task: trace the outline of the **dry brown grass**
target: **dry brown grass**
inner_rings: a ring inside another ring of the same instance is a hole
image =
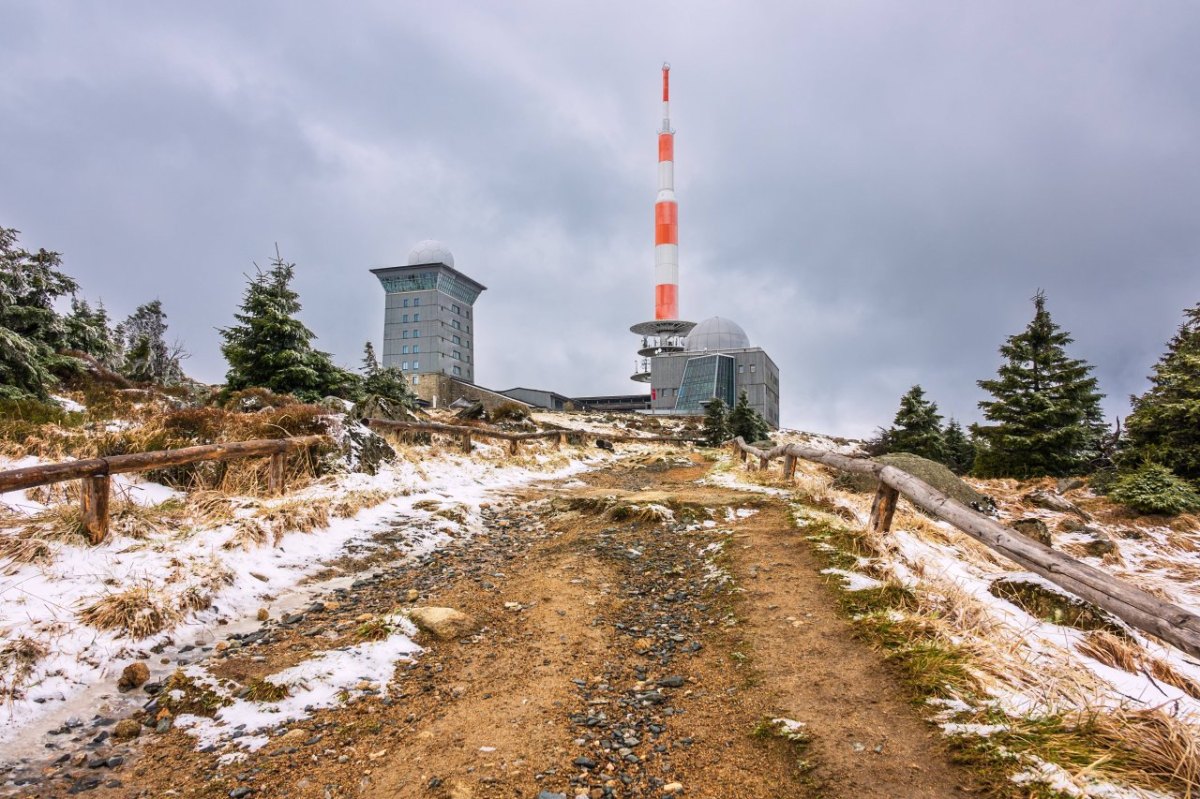
[[[202,490],[189,493],[186,503],[187,509],[193,520],[207,527],[218,526],[227,522],[234,518],[234,502],[228,495],[220,491],[212,490]]]
[[[1120,770],[1123,776],[1151,787],[1168,787],[1180,792],[1186,797],[1196,796],[1200,789],[1200,742],[1193,727],[1159,709],[1137,711],[1119,709],[1108,712],[1098,713],[1088,719],[1087,728],[1097,739],[1120,752],[1125,763]]]
[[[180,620],[180,613],[178,609],[164,603],[159,595],[148,586],[138,586],[104,596],[81,610],[78,615],[82,622],[102,630],[116,631],[128,637],[139,640],[169,628]]]
[[[223,549],[229,550],[238,549],[248,550],[265,545],[272,541],[272,533],[269,527],[263,523],[260,519],[252,517],[237,518],[233,523],[234,533],[223,545]]]
[[[45,564],[51,562],[55,553],[53,542],[40,537],[19,534],[0,535],[0,560],[6,560],[15,564]]]
[[[377,489],[365,489],[347,492],[334,500],[330,508],[331,515],[336,518],[350,518],[356,515],[362,510],[374,507],[384,502],[392,496],[389,492]]]
[[[20,636],[0,646],[0,698],[8,700],[20,698],[22,689],[38,660],[46,656],[49,650],[43,643],[25,636]]]
[[[288,500],[264,507],[255,515],[271,527],[276,542],[284,535],[291,532],[310,532],[315,529],[328,526],[330,522],[331,499],[326,497]]]
[[[1087,633],[1084,638],[1076,647],[1079,652],[1096,660],[1110,667],[1120,669],[1130,673],[1135,673],[1140,669],[1145,652],[1135,642],[1103,630],[1095,630]]]

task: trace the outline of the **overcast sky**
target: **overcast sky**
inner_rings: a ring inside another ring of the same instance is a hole
[[[216,328],[230,323],[252,263],[267,264],[276,244],[296,265],[304,319],[340,363],[357,365],[364,341],[382,338],[383,292],[368,268],[402,264],[415,241],[434,237],[450,245],[459,269],[490,287],[477,302],[477,379],[488,387],[534,386],[571,394],[631,392],[637,340],[627,327],[653,316],[653,230],[660,65],[670,60],[680,213],[681,315],[696,321],[716,314],[738,321],[780,366],[783,422],[787,426],[855,436],[891,421],[900,394],[919,381],[947,415],[977,420],[978,379],[993,375],[1001,341],[1028,323],[1035,291],[1045,289],[1051,314],[1076,340],[1071,352],[1095,364],[1110,416],[1122,415],[1188,307],[1200,301],[1200,6],[1182,2],[642,3],[164,2],[0,2],[0,226],[20,228],[24,247],[57,249],[88,300],[101,298],[118,319],[155,296],[164,302],[171,330],[192,354],[184,367],[198,379],[216,382],[225,374]]]

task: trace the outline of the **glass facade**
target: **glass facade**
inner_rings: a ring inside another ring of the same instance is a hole
[[[719,398],[729,407],[733,407],[735,400],[735,360],[731,356],[718,354],[688,358],[676,402],[676,410],[686,412],[701,412],[705,403],[714,398]]]

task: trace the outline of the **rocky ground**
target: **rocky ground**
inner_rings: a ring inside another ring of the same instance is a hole
[[[540,487],[498,498],[484,513],[485,530],[429,555],[400,562],[376,550],[336,565],[364,575],[299,611],[223,641],[201,661],[210,673],[252,696],[262,678],[323,652],[354,645],[399,607],[454,607],[471,621],[442,638],[425,631],[417,639],[426,650],[399,663],[394,672],[365,675],[340,705],[270,729],[268,744],[243,755],[236,728],[206,747],[173,723],[177,711],[203,709],[203,692],[180,699],[179,685],[147,684],[145,711],[134,721],[100,718],[65,727],[55,736],[52,765],[18,768],[9,775],[22,795],[118,797],[433,797],[437,799],[504,797],[771,797],[775,796],[944,797],[972,788],[969,776],[951,766],[940,743],[875,653],[854,637],[804,540],[778,497],[698,485],[709,465],[698,456],[669,455],[652,462],[589,473],[573,488]]]

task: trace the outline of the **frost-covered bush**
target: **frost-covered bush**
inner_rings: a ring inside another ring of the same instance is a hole
[[[1134,472],[1125,475],[1118,479],[1109,493],[1109,498],[1140,513],[1174,515],[1184,512],[1200,510],[1200,494],[1187,482],[1176,476],[1167,467],[1148,461]]]

